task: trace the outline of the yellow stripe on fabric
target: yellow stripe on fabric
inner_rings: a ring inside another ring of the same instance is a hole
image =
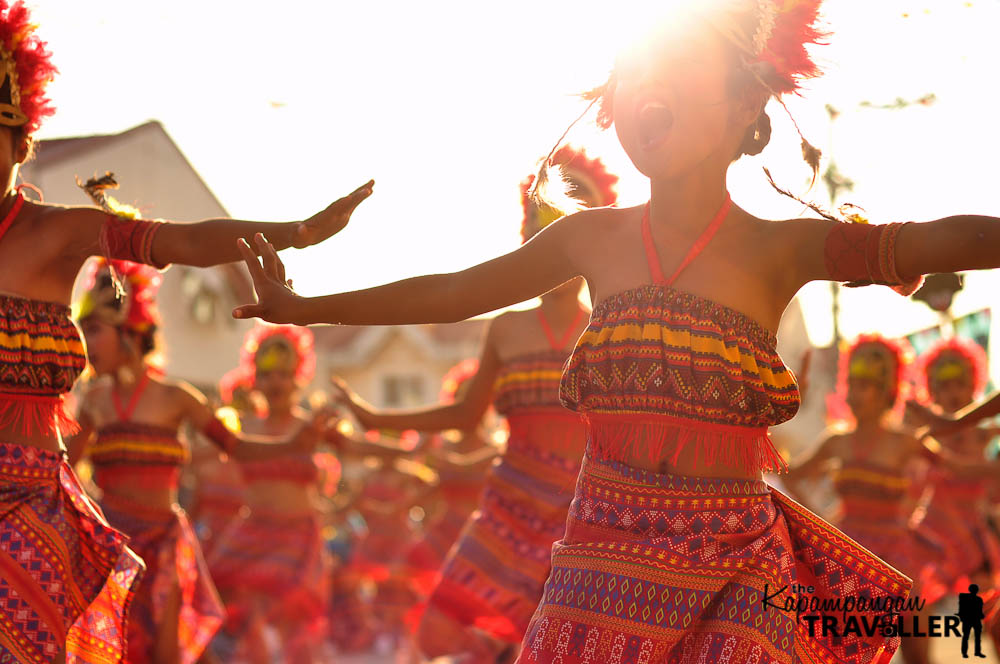
[[[895,489],[904,489],[908,488],[910,484],[910,480],[905,477],[897,477],[873,471],[858,469],[838,470],[835,476],[835,482],[840,482],[854,480],[858,480],[867,483]]]
[[[69,352],[82,355],[84,351],[83,343],[77,338],[71,337],[59,338],[46,334],[33,336],[25,332],[14,335],[10,335],[0,331],[0,347],[13,351],[25,348],[30,348],[36,351]]]
[[[496,379],[495,388],[499,389],[513,383],[528,382],[539,382],[544,381],[557,382],[561,379],[562,373],[561,369],[554,369],[550,370],[536,370],[517,372],[511,372],[503,374]]]
[[[109,452],[126,451],[149,451],[158,453],[169,456],[185,456],[185,450],[179,443],[158,445],[139,442],[125,441],[114,441],[112,442],[102,441],[94,444],[91,449],[90,454]]]

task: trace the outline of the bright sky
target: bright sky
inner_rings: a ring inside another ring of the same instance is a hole
[[[41,138],[118,132],[151,119],[159,119],[231,214],[239,218],[289,220],[306,216],[373,177],[377,193],[358,210],[348,230],[321,247],[285,253],[290,275],[305,295],[350,290],[418,274],[456,270],[517,247],[521,212],[517,185],[583,106],[572,94],[600,83],[609,69],[625,14],[614,14],[620,3],[563,0],[316,2],[309,0],[176,0],[172,2],[48,0],[30,3],[62,73],[50,90],[60,112],[43,127]],[[862,205],[875,221],[924,220],[964,212],[1000,215],[996,157],[1000,150],[995,78],[999,0],[826,0],[827,20],[834,34],[831,45],[815,51],[827,74],[789,104],[803,130],[858,186],[843,199]],[[783,184],[802,192],[807,173],[798,156],[798,140],[779,107],[769,109],[776,129],[769,149],[731,170],[733,198],[756,214],[776,218],[801,216],[801,207],[772,193],[759,169],[766,164]],[[926,308],[879,287],[846,293],[841,327],[849,336],[875,327],[897,335],[934,324],[938,318]],[[635,204],[648,197],[648,184],[629,163],[611,132],[602,135],[591,123],[574,130],[569,139],[602,156],[622,177],[621,202]],[[816,344],[830,341],[829,286],[813,283],[802,294],[810,334]],[[993,304],[1000,279],[982,272],[972,276],[954,304],[957,315]],[[861,109],[861,101],[884,104],[936,93],[936,104],[893,110]],[[825,104],[843,112],[832,129]],[[826,193],[820,185],[810,195],[825,205]]]

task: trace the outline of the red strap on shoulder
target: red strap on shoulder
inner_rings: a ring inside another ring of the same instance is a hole
[[[136,386],[130,398],[127,406],[123,408],[121,402],[117,389],[112,389],[111,395],[114,408],[120,421],[125,422],[130,421],[136,407],[141,396],[148,384],[150,377],[148,372],[144,372]]]
[[[25,200],[19,190],[15,195],[15,199],[10,210],[0,223],[0,240],[8,230],[22,208],[24,201]]]
[[[664,279],[660,263],[660,259],[651,234],[649,215],[650,205],[646,205],[642,220],[642,233],[650,272],[654,282],[662,285],[671,286],[679,276],[707,246],[719,229],[726,218],[732,206],[732,200],[727,191],[725,200],[709,224],[697,239],[680,264],[669,279]]]
[[[564,350],[573,332],[579,323],[584,313],[584,309],[579,309],[574,318],[560,340],[557,340],[552,329],[541,308],[537,308],[537,312],[539,320],[550,345],[553,350]]]

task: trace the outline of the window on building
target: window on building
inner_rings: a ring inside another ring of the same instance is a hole
[[[417,375],[387,375],[382,378],[382,399],[385,408],[402,408],[421,405],[426,402],[423,377]]]

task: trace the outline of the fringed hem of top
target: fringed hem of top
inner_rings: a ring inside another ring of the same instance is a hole
[[[72,414],[67,410],[65,400],[62,395],[36,395],[0,393],[0,429],[19,426],[21,434],[28,436],[39,434],[50,435],[58,434],[71,435],[79,432],[80,426]]]
[[[667,457],[675,465],[682,454],[693,447],[694,462],[701,460],[710,465],[722,465],[740,468],[749,472],[788,472],[787,462],[774,446],[767,427],[748,427],[701,422],[667,415],[583,413],[588,429],[588,452],[599,459],[621,460],[624,456],[645,454],[652,463]]]
[[[536,444],[544,449],[562,454],[571,453],[575,455],[583,453],[587,438],[584,422],[580,414],[560,407],[540,409],[519,410],[508,415],[507,420],[510,432],[508,446],[516,446],[521,443],[528,442]]]

